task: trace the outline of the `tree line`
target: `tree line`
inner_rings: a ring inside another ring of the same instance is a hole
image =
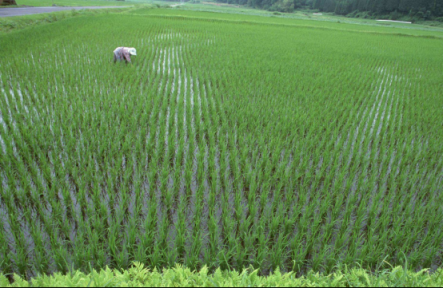
[[[15,0],[0,0],[0,6],[7,5],[17,5]]]
[[[283,12],[291,12],[297,9],[316,9],[321,12],[333,12],[340,15],[348,15],[354,17],[374,18],[378,16],[383,16],[395,20],[402,17],[418,20],[424,20],[435,19],[443,21],[443,19],[437,19],[443,16],[443,0],[215,0],[218,2],[232,4],[246,5],[251,7]]]

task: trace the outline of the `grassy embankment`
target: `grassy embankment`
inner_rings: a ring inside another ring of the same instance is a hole
[[[23,6],[46,7],[51,6],[54,4],[58,6],[124,6],[136,4],[140,4],[140,1],[134,0],[117,1],[115,0],[16,0],[18,7]]]
[[[443,283],[442,270],[429,275],[426,271],[412,272],[401,267],[380,271],[374,274],[362,269],[347,269],[343,272],[339,270],[333,274],[325,275],[310,271],[306,276],[297,277],[292,273],[281,273],[277,270],[274,274],[264,277],[258,275],[257,271],[247,269],[242,272],[217,270],[212,274],[208,273],[208,269],[204,267],[199,271],[193,271],[178,265],[171,269],[165,269],[160,272],[156,270],[151,271],[136,262],[134,267],[123,271],[107,269],[86,274],[79,271],[74,271],[65,275],[60,273],[50,276],[42,275],[27,281],[15,275],[15,282],[11,286],[8,280],[0,275],[0,286],[5,287],[127,287],[441,287]]]
[[[142,8],[147,9],[152,9],[157,8],[157,5],[145,4],[138,4],[127,7],[107,9],[87,9],[77,10],[63,11],[55,12],[21,16],[7,17],[0,18],[0,34],[4,33],[8,33],[13,31],[17,31],[26,28],[30,28],[45,24],[53,23],[64,19],[81,16],[89,16],[101,14],[117,13],[128,13],[133,10]]]

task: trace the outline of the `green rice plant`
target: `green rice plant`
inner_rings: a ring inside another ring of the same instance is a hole
[[[349,31],[296,24],[289,19],[271,25],[255,22],[229,20],[230,16],[206,15],[204,20],[198,12],[182,11],[187,17],[176,17],[161,9],[142,15],[132,14],[74,18],[0,37],[8,46],[0,48],[1,56],[0,95],[0,214],[2,218],[0,245],[0,271],[25,276],[77,269],[88,271],[105,267],[128,269],[134,260],[153,268],[173,267],[178,262],[196,270],[203,267],[241,270],[251,266],[263,275],[279,269],[307,275],[310,270],[332,273],[338,267],[361,265],[374,270],[384,261],[398,265],[407,262],[412,270],[438,265],[442,236],[441,197],[442,157],[439,104],[441,100],[440,39]],[[112,64],[112,55],[102,53],[120,45],[134,45],[139,53],[131,65]]]

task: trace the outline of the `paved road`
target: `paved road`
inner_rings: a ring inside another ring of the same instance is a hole
[[[66,10],[70,10],[75,9],[75,10],[88,9],[92,9],[115,8],[123,8],[128,6],[91,6],[89,7],[36,7],[14,8],[0,8],[0,17],[7,17],[27,15],[36,14],[47,13]]]

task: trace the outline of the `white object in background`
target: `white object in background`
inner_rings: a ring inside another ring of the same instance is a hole
[[[412,24],[412,22],[403,21],[387,20],[377,20],[375,21],[382,22],[388,22],[399,23],[408,24]]]

